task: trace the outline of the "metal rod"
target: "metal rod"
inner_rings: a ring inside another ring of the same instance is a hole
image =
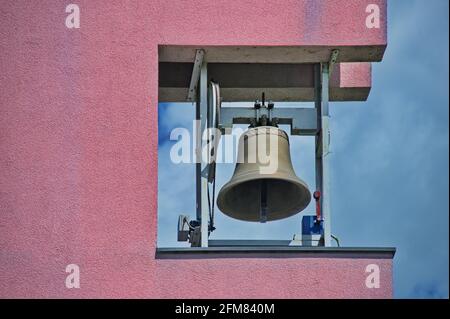
[[[199,222],[201,219],[201,179],[201,174],[202,170],[201,163],[201,150],[202,140],[200,120],[201,120],[200,110],[200,105],[199,92],[197,92],[196,107],[196,123],[195,128],[196,144],[195,149],[196,171],[196,218]]]
[[[268,207],[267,200],[267,186],[268,188],[267,182],[264,178],[260,183],[260,222],[263,223],[267,222],[267,211]]]

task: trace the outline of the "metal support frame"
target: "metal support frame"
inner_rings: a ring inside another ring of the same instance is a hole
[[[203,143],[202,137],[207,125],[208,107],[208,63],[202,58],[198,79],[199,90],[196,90],[197,97],[195,117],[196,121],[196,201],[197,205],[196,210],[196,216],[198,221],[200,221],[200,228],[201,238],[200,247],[208,247],[209,217],[208,188],[208,177],[201,173],[206,171],[207,163],[203,161],[202,155]],[[196,68],[194,65],[194,71]]]
[[[196,204],[200,203],[200,207],[197,212],[200,213],[201,231],[201,247],[208,247],[209,216],[208,193],[208,177],[202,174],[208,164],[203,161],[201,152],[202,150],[202,137],[207,125],[208,105],[208,90],[207,67],[207,62],[203,61],[200,72],[199,87],[199,100],[198,102],[199,106],[200,130],[198,140],[198,145],[200,148],[198,156],[199,156],[199,170],[197,170],[197,179],[200,183],[197,186],[197,192],[200,192],[200,199]]]
[[[197,50],[190,87],[189,95],[192,99],[192,95],[194,91],[196,95],[196,183],[196,218],[200,223],[200,243],[195,243],[196,245],[200,244],[201,247],[208,247],[209,221],[208,185],[208,176],[202,173],[206,171],[207,163],[202,159],[203,139],[203,135],[207,127],[208,119],[208,88],[207,63],[204,58],[204,54],[203,50]]]
[[[315,107],[317,111],[317,120],[318,132],[315,139],[316,151],[316,158],[315,162],[316,170],[316,189],[321,192],[320,203],[322,210],[324,233],[323,237],[324,241],[324,246],[328,247],[331,246],[331,228],[329,171],[329,165],[328,161],[330,137],[329,124],[329,63],[324,63],[321,65],[318,64],[315,68]]]
[[[316,187],[321,193],[320,199],[321,203],[324,228],[323,243],[325,247],[331,247],[331,225],[329,171],[329,145],[330,141],[329,122],[329,83],[330,67],[335,63],[339,52],[334,50],[329,63],[316,64],[315,69],[315,108],[275,108],[271,110],[271,118],[277,118],[278,123],[290,125],[292,135],[300,135],[315,136],[316,153],[315,155]],[[202,135],[207,127],[208,105],[208,90],[207,63],[204,58],[204,53],[198,49],[190,86],[196,94],[196,117],[197,121],[196,134],[196,154],[197,158],[196,175],[196,199],[197,205],[196,210],[197,220],[201,222],[201,247],[208,247],[209,223],[208,182],[208,177],[202,174],[208,164],[202,161]],[[255,112],[254,108],[225,107],[221,109],[219,126],[223,133],[230,133],[233,124],[249,124],[255,119]],[[264,107],[259,112],[269,112]],[[192,97],[191,88],[188,96]]]
[[[207,116],[207,88],[205,87],[207,84],[207,65],[204,59],[204,51],[200,49],[196,51],[196,53],[188,95],[188,100],[193,101],[195,98],[196,104],[196,112],[195,116],[196,120],[195,135],[196,136],[195,143],[196,147],[195,151],[196,159],[196,220],[199,221],[205,220],[205,211],[208,217],[207,188],[207,181],[201,174],[205,166],[202,160],[202,135],[206,126]],[[207,248],[207,237],[206,235],[206,247],[205,245],[205,236],[202,236],[200,245]],[[204,223],[201,223],[200,229],[201,235],[204,233]],[[193,241],[193,245],[198,245],[197,240]],[[200,90],[198,90],[198,86],[200,86]]]

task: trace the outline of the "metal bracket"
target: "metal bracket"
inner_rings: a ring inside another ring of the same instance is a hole
[[[313,108],[275,108],[271,109],[263,108],[258,109],[258,116],[266,115],[269,118],[276,119],[278,124],[290,125],[291,129],[291,135],[315,135],[317,132],[317,111]],[[219,128],[220,128],[223,134],[231,133],[232,124],[252,124],[252,122],[257,121],[254,108],[228,107],[221,107],[221,116]]]
[[[197,93],[197,88],[200,76],[201,67],[203,63],[205,53],[203,49],[198,49],[200,50],[196,50],[195,60],[194,61],[194,65],[191,77],[188,94],[187,100],[192,102],[195,101]]]
[[[200,247],[201,243],[200,244],[201,236],[200,224],[197,220],[191,221],[187,215],[179,215],[178,226],[177,241],[182,242],[188,241],[191,245],[191,247]]]
[[[337,49],[333,50],[332,50],[329,62],[329,75],[331,75],[333,69],[335,64],[336,64],[339,57],[339,55],[340,51]]]

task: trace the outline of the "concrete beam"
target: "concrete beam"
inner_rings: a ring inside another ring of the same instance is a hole
[[[160,62],[187,62],[191,63],[195,58],[196,50],[200,49],[204,49],[209,63],[311,63],[328,62],[330,58],[332,50],[339,49],[339,62],[377,62],[381,61],[387,45],[381,44],[379,45],[357,46],[346,45],[342,46],[264,46],[186,46],[161,45],[158,50]]]
[[[314,81],[313,70],[314,64],[276,63],[208,63],[209,77],[220,83],[222,99],[226,102],[244,102],[257,100],[263,91],[269,99],[276,101],[314,101]],[[371,68],[370,63],[343,63],[335,65],[330,82],[330,101],[363,101],[367,99],[371,86]],[[192,63],[175,63],[159,62],[159,102],[187,102],[187,97],[193,65]]]

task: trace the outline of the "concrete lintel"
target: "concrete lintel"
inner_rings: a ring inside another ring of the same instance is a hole
[[[215,247],[175,248],[156,248],[156,259],[187,259],[210,258],[303,258],[344,258],[393,259],[396,249],[391,247],[362,247],[304,247],[298,246],[278,247],[270,246],[266,247],[250,246],[231,246],[227,247]]]
[[[162,45],[159,48],[159,62],[192,62],[195,58],[196,50],[200,49],[204,49],[209,63],[318,63],[329,62],[333,50],[339,50],[339,62],[378,62],[382,60],[387,45],[351,46],[248,46],[184,46]]]

